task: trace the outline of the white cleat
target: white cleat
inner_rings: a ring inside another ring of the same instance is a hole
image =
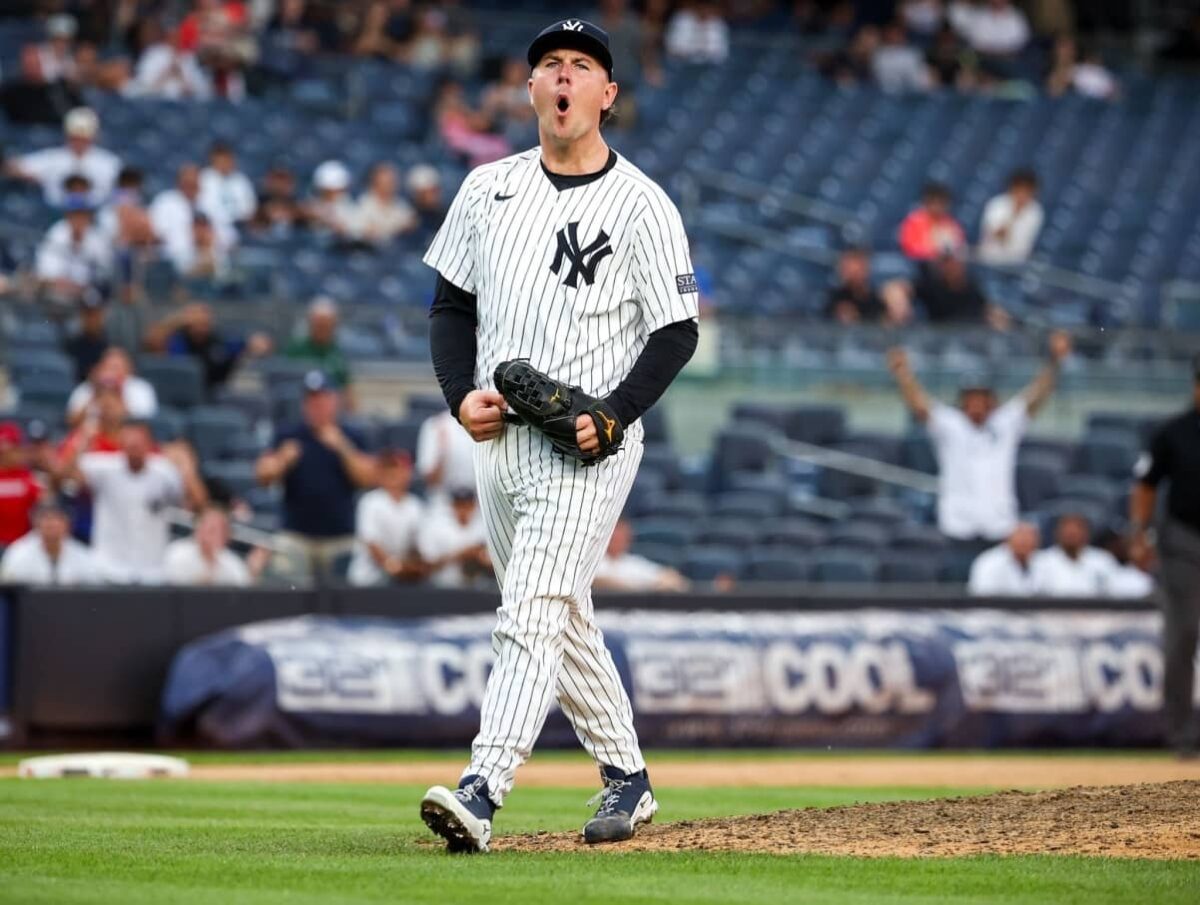
[[[449,852],[488,852],[492,831],[492,818],[496,808],[489,798],[486,781],[477,776],[464,778],[458,789],[453,791],[443,786],[431,787],[422,800],[420,812],[423,822],[436,834],[444,838]]]

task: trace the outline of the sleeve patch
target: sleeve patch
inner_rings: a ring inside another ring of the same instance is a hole
[[[698,293],[697,281],[694,272],[675,276],[678,294],[683,295]]]

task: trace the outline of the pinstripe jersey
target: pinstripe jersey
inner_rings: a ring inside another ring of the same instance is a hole
[[[670,324],[698,317],[698,293],[680,213],[664,192],[635,166],[619,155],[614,166],[592,181],[559,189],[542,167],[539,147],[472,170],[461,187],[424,260],[450,283],[477,296],[476,387],[493,389],[492,376],[495,366],[506,359],[529,358],[534,367],[599,397],[609,394],[628,374],[651,333]]]

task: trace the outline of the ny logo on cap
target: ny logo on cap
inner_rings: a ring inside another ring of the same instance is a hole
[[[562,23],[562,30],[578,32],[583,30],[583,23],[578,20],[567,20]]]

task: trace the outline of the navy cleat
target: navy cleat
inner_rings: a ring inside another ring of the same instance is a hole
[[[584,840],[590,844],[623,841],[632,838],[639,824],[650,823],[658,807],[645,769],[628,775],[615,767],[602,766],[600,772],[605,787],[588,803],[600,802],[596,813],[583,827]]]
[[[493,817],[496,807],[490,798],[486,780],[482,776],[470,775],[462,779],[457,790],[452,791],[442,786],[435,786],[429,789],[421,802],[421,818],[432,831],[446,840],[449,852],[487,852],[491,836]]]

